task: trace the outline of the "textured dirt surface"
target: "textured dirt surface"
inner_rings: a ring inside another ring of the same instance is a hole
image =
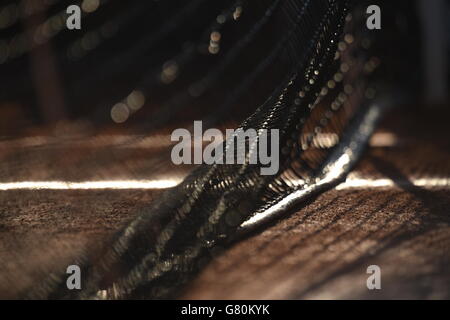
[[[228,299],[369,298],[450,298],[450,130],[446,125],[447,113],[435,113],[432,118],[420,114],[415,116],[403,113],[389,117],[373,140],[372,145],[348,179],[348,183],[324,193],[289,213],[281,220],[231,246],[211,262],[183,292],[180,297],[194,299]],[[163,191],[156,190],[1,190],[0,198],[0,298],[13,297],[46,274],[65,269],[68,263],[84,250],[94,250]],[[65,180],[76,181],[95,180],[181,178],[188,168],[174,167],[167,162],[164,146],[154,147],[162,138],[124,148],[122,144],[112,139],[96,139],[96,144],[84,138],[55,143],[42,138],[1,141],[0,182]],[[381,267],[382,289],[369,291],[366,286],[367,267],[373,264]]]
[[[2,264],[0,275],[0,296],[10,297],[27,287],[45,274],[53,271],[64,270],[71,261],[84,250],[92,250],[99,249],[102,242],[133,217],[139,209],[149,203],[161,191],[123,190],[86,190],[80,191],[58,190],[33,191],[0,191],[1,208],[0,237],[0,260]]]
[[[429,115],[423,114],[421,123],[412,115],[399,113],[390,116],[372,140],[371,146],[345,183],[313,199],[300,209],[287,214],[285,219],[233,246],[209,265],[187,290],[183,297],[190,299],[212,298],[217,299],[406,299],[450,299],[450,179],[450,131],[442,117],[431,119]],[[381,269],[381,290],[367,290],[366,281],[369,276],[366,272],[369,265],[378,265]],[[360,183],[355,186],[351,181]]]
[[[263,232],[237,244],[209,265],[183,296],[190,299],[205,298],[225,299],[232,298],[282,299],[317,298],[449,298],[450,228],[449,210],[450,198],[448,191],[435,191],[416,197],[413,193],[395,188],[395,190],[362,190],[330,191],[316,198],[314,202]],[[382,274],[382,291],[369,291],[366,287],[366,267],[374,264],[380,266]]]

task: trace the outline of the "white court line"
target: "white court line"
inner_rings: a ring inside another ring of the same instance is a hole
[[[116,180],[94,181],[71,182],[63,181],[27,181],[0,183],[0,190],[4,191],[9,190],[73,190],[118,189],[164,189],[174,187],[181,183],[182,178],[173,178],[171,179],[139,180]],[[413,185],[419,187],[450,187],[450,178],[415,178],[408,181],[395,181],[388,179],[369,179],[353,177],[348,177],[346,181],[337,186],[336,190],[368,188],[382,188],[399,186],[406,186]]]
[[[0,190],[6,191],[7,190],[80,190],[103,189],[164,189],[173,187],[179,184],[183,180],[179,179],[174,179],[166,180],[163,179],[159,180],[122,180],[100,181],[67,182],[65,181],[28,181],[16,182],[0,183]]]
[[[450,187],[450,178],[413,178],[409,180],[404,180],[394,181],[390,179],[375,179],[353,178],[349,178],[344,182],[340,184],[336,187],[336,190],[342,190],[356,188],[385,188],[398,186],[403,187],[401,186],[407,187],[413,185],[417,187],[427,187],[431,188],[436,187],[443,187],[445,188]]]

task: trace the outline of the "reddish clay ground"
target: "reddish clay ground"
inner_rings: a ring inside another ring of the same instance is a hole
[[[311,200],[302,207],[287,214],[285,218],[233,245],[208,265],[203,271],[182,293],[182,298],[251,299],[346,298],[354,299],[367,298],[450,298],[450,168],[450,131],[448,125],[448,113],[433,112],[433,117],[398,112],[387,119],[378,133],[388,133],[396,139],[385,145],[371,146],[351,175],[365,180],[388,179],[394,185],[385,187],[363,187],[331,190]],[[81,250],[95,250],[107,237],[135,216],[138,210],[151,202],[162,190],[12,190],[0,192],[0,298],[10,298],[39,279],[43,271],[50,272],[63,269]],[[124,148],[114,144],[99,148],[89,144],[43,142],[38,146],[21,144],[16,140],[2,141],[0,173],[1,181],[51,180],[146,179],[183,176],[187,168],[176,168],[166,163],[163,149],[150,147]],[[369,291],[366,286],[366,267],[373,264],[380,266],[382,274],[382,289]],[[447,179],[447,184],[436,187],[431,185],[434,178]],[[424,185],[418,186],[412,183],[421,179]]]

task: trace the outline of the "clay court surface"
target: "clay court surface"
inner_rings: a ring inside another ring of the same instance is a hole
[[[314,198],[279,220],[224,249],[180,294],[183,299],[288,299],[325,298],[373,299],[386,298],[450,298],[450,142],[449,113],[437,110],[413,114],[407,108],[398,110],[388,116],[372,139],[370,147],[345,183]],[[3,139],[0,144],[0,298],[11,298],[49,273],[64,270],[73,258],[84,251],[96,250],[115,231],[129,221],[167,187],[180,181],[190,168],[173,166],[170,161],[168,138],[163,134],[145,139],[134,137],[130,143],[127,133],[110,135],[100,133],[93,136],[73,135],[66,139],[49,137],[48,130],[37,128],[31,136]],[[366,286],[366,268],[373,264],[380,266],[382,275],[382,289],[369,291]],[[79,185],[37,190],[15,182],[39,182],[73,181]],[[127,181],[134,189],[116,189],[110,184],[105,190],[97,185],[82,184],[91,181],[118,181]]]

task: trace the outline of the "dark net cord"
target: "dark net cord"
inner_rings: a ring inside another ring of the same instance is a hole
[[[352,17],[357,7],[352,2],[335,0],[272,1],[266,16],[254,24],[255,36],[269,19],[275,19],[279,39],[272,48],[243,79],[232,93],[239,95],[277,56],[282,55],[285,72],[273,86],[265,101],[239,126],[243,129],[278,129],[280,133],[280,168],[277,174],[265,176],[260,173],[261,165],[248,163],[256,149],[254,145],[248,145],[245,150],[232,150],[245,153],[245,163],[241,165],[202,165],[193,171],[180,185],[167,191],[148,208],[144,210],[106,245],[102,255],[93,257],[86,254],[73,263],[82,266],[83,290],[75,292],[67,292],[64,274],[55,275],[24,296],[31,298],[175,298],[182,287],[214,256],[226,246],[245,234],[284,214],[312,194],[328,189],[342,179],[358,158],[383,111],[383,106],[373,100],[374,90],[369,84],[369,76],[380,62],[367,54],[362,42],[368,39],[360,31],[360,21]],[[227,64],[227,56],[232,62],[244,47],[232,47],[221,63]],[[224,150],[229,150],[233,145],[227,140],[223,145]],[[212,115],[207,117],[212,125],[216,120]],[[233,97],[221,106],[234,103]],[[223,114],[222,107],[218,107],[217,114]]]

